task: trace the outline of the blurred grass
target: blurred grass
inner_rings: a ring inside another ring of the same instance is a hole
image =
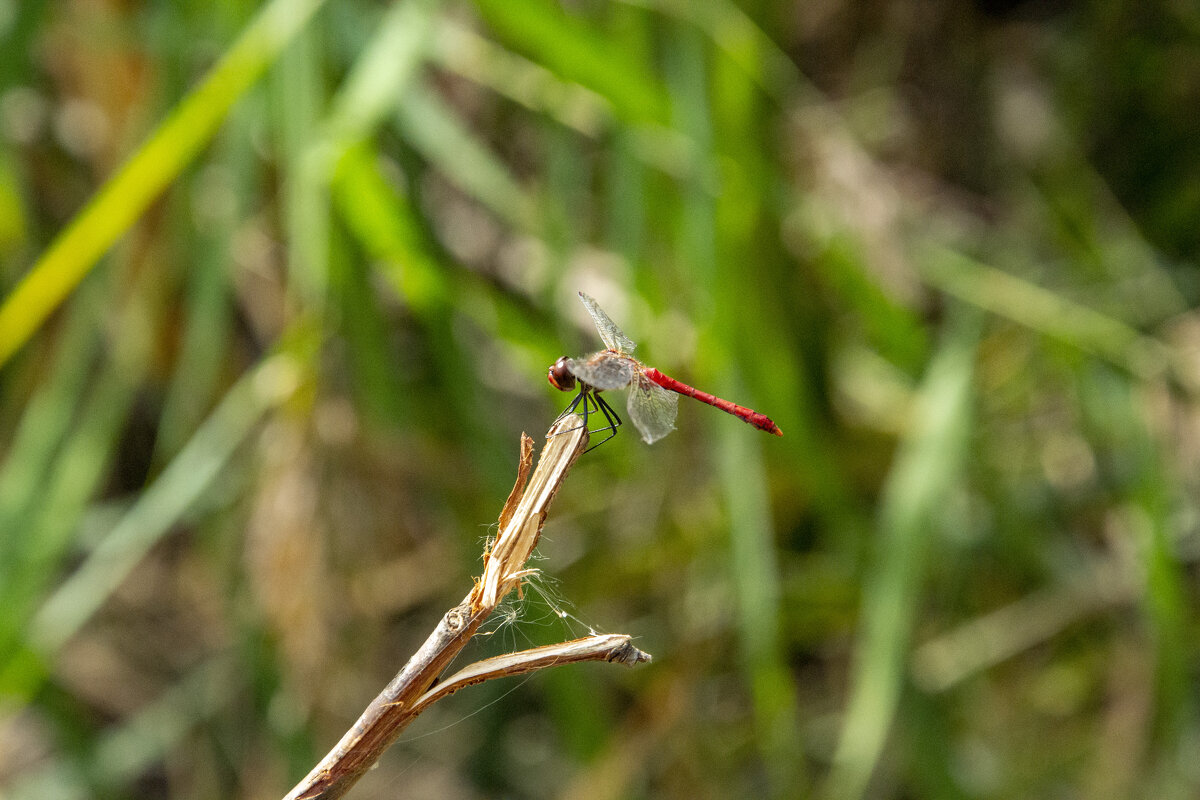
[[[263,8],[204,80],[96,196],[89,206],[72,221],[0,306],[0,365],[7,361],[95,264],[96,260],[126,232],[142,212],[197,154],[227,115],[231,106],[256,80],[320,4],[319,0],[276,0]]]
[[[937,531],[939,514],[950,497],[963,489],[958,483],[965,458],[972,402],[971,392],[978,324],[975,313],[964,313],[966,320],[957,320],[946,330],[946,340],[929,364],[928,373],[918,390],[911,432],[901,443],[882,495],[879,511],[879,534],[869,580],[863,588],[863,619],[847,708],[830,781],[832,797],[862,797],[895,719],[907,668],[922,587],[932,549],[930,539]]]
[[[542,546],[547,579],[520,619],[477,644],[478,655],[601,629],[633,632],[656,662],[635,673],[579,668],[455,696],[421,722],[353,794],[455,797],[1193,797],[1198,783],[1186,757],[1198,734],[1195,570],[1200,328],[1195,227],[1199,25],[1192,9],[1160,3],[1034,10],[1032,4],[839,4],[409,0],[389,5],[276,0],[265,5],[0,4],[0,226],[0,794],[13,797],[257,797],[284,793],[335,740],[480,569],[481,545],[511,483],[519,431],[541,432],[566,401],[544,383],[549,362],[599,347],[575,291],[594,294],[656,367],[771,415],[786,433],[776,440],[699,404],[681,403],[678,432],[647,449],[630,430],[581,461],[556,503]]]

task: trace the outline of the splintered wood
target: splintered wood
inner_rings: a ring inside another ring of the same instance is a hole
[[[580,417],[571,415],[552,426],[537,467],[533,467],[533,441],[523,434],[517,481],[499,516],[498,535],[486,557],[484,573],[461,603],[447,612],[421,647],[323,760],[287,796],[287,800],[313,799],[332,800],[348,791],[415,717],[432,702],[464,686],[499,677],[523,674],[551,666],[590,660],[635,664],[648,661],[650,657],[633,646],[628,636],[614,635],[596,636],[499,657],[468,667],[449,679],[445,689],[429,689],[506,594],[534,571],[524,567],[539,539],[550,504],[573,463],[586,448],[588,435]]]
[[[580,418],[573,415],[560,420],[548,432],[548,439],[537,467],[529,478],[533,442],[523,435],[521,464],[517,481],[500,515],[498,535],[487,557],[483,575],[471,597],[472,606],[491,610],[526,576],[535,571],[524,568],[539,540],[549,506],[571,466],[586,447],[588,436]]]

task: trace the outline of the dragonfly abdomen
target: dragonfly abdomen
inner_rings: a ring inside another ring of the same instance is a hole
[[[645,377],[664,388],[695,399],[733,415],[761,430],[775,435],[782,436],[781,428],[768,417],[760,413],[698,389],[662,373],[653,367],[642,367],[642,373]]]

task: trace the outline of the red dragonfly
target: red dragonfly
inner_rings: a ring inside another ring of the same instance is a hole
[[[589,295],[580,292],[579,296],[593,319],[606,349],[584,359],[559,358],[548,370],[548,379],[551,385],[562,391],[572,391],[578,383],[579,393],[561,416],[573,413],[581,405],[585,426],[589,413],[600,412],[609,425],[598,430],[612,432],[595,447],[613,437],[622,421],[615,411],[600,395],[601,391],[629,388],[628,409],[630,418],[646,443],[651,444],[665,436],[673,429],[677,411],[677,395],[682,394],[725,411],[766,432],[781,436],[781,429],[767,416],[697,389],[640,362],[632,356],[636,344],[626,336]]]

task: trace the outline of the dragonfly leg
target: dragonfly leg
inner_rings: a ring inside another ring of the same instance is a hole
[[[621,426],[622,421],[616,411],[601,397],[597,394],[593,393],[592,397],[595,402],[596,410],[600,412],[608,423],[607,427],[599,428],[588,432],[592,434],[606,432],[610,434],[600,441],[590,446],[584,453],[588,452],[603,444],[616,435],[617,428]]]
[[[586,453],[604,443],[615,436],[617,430],[623,423],[618,413],[596,392],[589,386],[584,385],[564,411],[556,418],[555,423],[571,414],[578,412],[583,418],[582,427],[586,428],[590,416],[597,413],[601,414],[607,422],[606,426],[589,431],[589,435],[608,432],[608,436],[584,451]],[[556,433],[565,433],[572,430],[577,430],[579,426]]]
[[[586,427],[588,417],[590,413],[589,406],[589,397],[591,393],[591,387],[581,386],[580,391],[562,413],[555,419],[554,424],[576,412],[582,401],[582,407],[581,412],[583,419],[583,427]],[[557,433],[565,433],[579,428],[581,426],[577,426]]]

